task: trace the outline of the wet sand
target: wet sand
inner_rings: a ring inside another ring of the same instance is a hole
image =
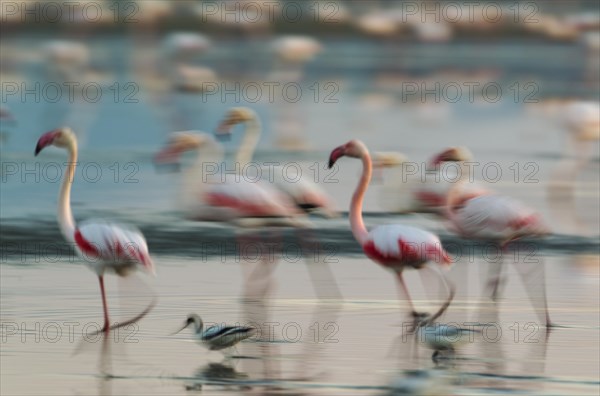
[[[134,280],[126,280],[128,291],[118,299],[118,284],[114,277],[108,278],[108,297],[116,321],[120,305],[128,319],[150,301],[150,287],[160,298],[154,310],[134,327],[121,329],[116,343],[114,331],[107,351],[100,337],[81,342],[84,324],[101,322],[101,304],[94,275],[82,265],[65,262],[23,265],[14,261],[2,264],[2,394],[21,395],[46,394],[189,394],[185,387],[204,383],[202,394],[230,394],[241,387],[252,395],[282,387],[278,394],[378,394],[405,369],[434,368],[430,351],[420,345],[415,351],[412,337],[402,337],[406,308],[397,301],[395,283],[389,273],[365,259],[339,256],[330,265],[343,299],[326,303],[317,299],[304,263],[282,262],[275,273],[277,287],[269,301],[270,310],[259,312],[274,330],[271,342],[244,342],[238,352],[259,359],[234,359],[231,368],[219,352],[209,352],[192,341],[190,331],[170,336],[192,311],[201,314],[207,322],[244,323],[247,314],[257,311],[239,300],[242,284],[240,265],[232,258],[203,260],[164,256],[157,256],[159,276],[155,279],[143,278],[149,288]],[[458,351],[458,360],[444,363],[446,374],[456,394],[597,394],[600,386],[598,379],[600,344],[598,256],[572,256],[545,257],[548,296],[553,320],[569,328],[555,328],[546,339],[514,268],[508,271],[509,280],[497,307],[481,298],[483,281],[479,271],[489,264],[478,262],[456,264],[451,273],[458,285],[458,295],[442,321],[462,323],[476,321],[495,323],[485,336],[478,337]],[[407,273],[407,282],[418,307],[432,312],[439,300],[429,300],[416,273]],[[320,324],[319,344],[315,344],[315,321]],[[330,290],[335,285],[324,282],[319,290]],[[75,322],[71,339],[67,322]],[[296,380],[308,376],[310,383]],[[503,334],[494,333],[499,325]]]

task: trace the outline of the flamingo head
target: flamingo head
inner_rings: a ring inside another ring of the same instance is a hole
[[[408,162],[408,158],[403,154],[399,152],[373,152],[373,166],[377,168],[389,168],[399,166],[407,162]]]
[[[439,153],[431,159],[431,164],[435,167],[439,166],[443,162],[457,162],[468,161],[472,159],[472,155],[470,151],[465,147],[451,147]]]
[[[351,140],[345,144],[337,147],[331,153],[329,159],[328,167],[332,168],[339,158],[345,156],[355,158],[362,158],[366,154],[368,154],[368,150],[366,146],[361,141],[357,140]]]
[[[75,135],[69,127],[63,127],[44,133],[39,139],[36,146],[35,151],[36,156],[46,147],[51,145],[62,148],[68,148],[73,147],[76,141]]]
[[[247,122],[251,120],[256,119],[256,115],[254,111],[249,108],[243,107],[235,107],[228,110],[225,116],[217,128],[217,132],[216,133],[217,137],[224,139],[225,138],[229,138],[231,135],[231,130],[234,126],[238,124]]]
[[[183,153],[187,151],[196,150],[201,147],[204,142],[206,134],[200,134],[192,132],[175,132],[171,133],[165,146],[155,155],[154,160],[155,164],[157,165],[178,164],[180,158]]]

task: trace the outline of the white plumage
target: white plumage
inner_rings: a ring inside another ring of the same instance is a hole
[[[506,196],[496,195],[483,195],[466,200],[461,207],[452,211],[450,219],[457,232],[465,236],[473,238],[498,240],[507,241],[524,235],[540,235],[548,233],[547,227],[542,223],[541,219],[535,211],[527,207],[518,201]]]
[[[444,255],[441,243],[438,237],[430,232],[413,227],[402,225],[383,225],[374,228],[370,231],[368,240],[372,242],[376,251],[385,258],[390,259],[395,259],[399,262],[406,260],[411,262],[424,263],[430,260],[443,262]]]
[[[85,259],[87,264],[93,268],[99,275],[108,270],[113,271],[120,275],[125,275],[135,269],[137,265],[148,266],[154,274],[154,267],[151,262],[147,244],[145,239],[139,231],[132,228],[100,220],[88,220],[77,227],[74,238],[76,243],[78,253]]]

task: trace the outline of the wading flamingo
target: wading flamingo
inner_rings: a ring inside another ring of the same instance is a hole
[[[209,134],[197,132],[176,132],[171,134],[166,145],[155,157],[155,161],[160,164],[176,162],[185,151],[197,151],[197,159],[185,172],[181,192],[179,198],[185,216],[190,220],[228,222],[250,230],[255,229],[260,240],[266,239],[266,227],[289,227],[302,228],[307,227],[308,223],[294,205],[293,201],[284,194],[268,184],[260,181],[253,182],[236,173],[226,174],[219,172],[223,159],[223,148]],[[272,273],[276,265],[276,261],[268,252],[268,247],[262,245],[260,251],[261,261],[246,276],[246,293],[247,297],[265,296],[270,286]],[[243,251],[246,241],[242,236],[238,236],[239,248]],[[266,242],[272,242],[277,239],[273,237]]]
[[[512,198],[495,194],[474,192],[466,195],[458,186],[449,191],[446,212],[446,216],[454,232],[466,238],[484,240],[495,244],[505,251],[509,243],[521,237],[535,237],[547,235],[551,232],[538,213]],[[544,280],[543,263],[539,263],[541,274],[533,274],[536,280],[542,282],[542,303],[545,314],[545,323],[548,328],[552,326],[548,311]],[[502,263],[498,265],[492,265],[493,273],[490,280],[492,287],[492,298],[496,300],[499,287]],[[525,281],[526,273],[525,262],[515,266]],[[534,298],[532,287],[525,287],[533,303],[537,305],[538,301]]]
[[[185,151],[197,151],[197,159],[185,172],[180,196],[182,208],[188,218],[192,220],[233,222],[245,226],[299,226],[303,224],[293,202],[283,194],[266,183],[250,181],[238,174],[224,174],[219,171],[223,160],[223,148],[209,134],[198,132],[172,132],[166,145],[155,157],[155,161],[160,164],[177,162]]]
[[[65,239],[74,245],[76,252],[86,260],[91,269],[95,271],[98,276],[104,313],[104,326],[101,332],[107,332],[111,329],[124,326],[138,320],[143,316],[148,313],[153,304],[139,316],[133,320],[110,327],[109,317],[104,285],[104,275],[106,271],[111,271],[122,277],[139,267],[155,275],[154,266],[144,237],[139,231],[103,221],[87,222],[78,226],[76,225],[71,211],[70,194],[77,162],[78,151],[76,135],[68,128],[59,128],[43,134],[38,140],[35,151],[36,156],[46,147],[51,145],[66,149],[69,155],[67,170],[62,182],[59,194],[58,213],[58,221],[60,229]]]
[[[416,312],[407,290],[403,277],[403,270],[407,268],[421,269],[430,261],[446,264],[450,264],[451,260],[442,246],[438,237],[432,233],[413,227],[401,225],[386,225],[378,226],[368,231],[364,224],[362,216],[362,207],[363,199],[372,175],[372,165],[370,155],[367,148],[361,141],[352,140],[334,149],[331,153],[329,159],[329,169],[333,166],[338,159],[344,156],[361,159],[363,166],[363,171],[357,187],[352,197],[350,209],[350,225],[354,237],[361,246],[368,257],[379,264],[395,272],[399,283],[400,289],[410,304],[412,316],[417,320],[425,315]],[[449,297],[436,314],[427,319],[426,323],[431,322],[441,315],[450,304],[455,292],[454,287],[442,271],[438,271],[449,290]]]
[[[275,187],[289,196],[302,211],[309,212],[317,212],[329,218],[337,215],[327,194],[318,187],[315,183],[300,175],[299,180],[292,180],[284,177],[285,169],[279,166],[261,169],[261,175],[265,181],[272,182]],[[245,124],[245,135],[235,156],[236,166],[241,170],[251,162],[262,131],[260,121],[257,114],[251,109],[243,107],[230,109],[219,126],[217,132],[218,136],[230,136],[232,127],[241,123]]]
[[[388,168],[394,168],[394,172],[388,178],[393,181],[383,185],[381,197],[382,204],[387,210],[397,213],[431,213],[443,216],[445,210],[448,192],[457,184],[466,192],[478,188],[470,183],[461,183],[462,179],[467,181],[470,177],[469,169],[463,163],[471,160],[472,156],[469,150],[463,147],[451,147],[437,154],[427,163],[418,163],[409,161],[399,153],[375,153],[373,162],[375,169]]]

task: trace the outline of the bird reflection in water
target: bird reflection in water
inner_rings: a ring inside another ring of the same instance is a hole
[[[213,362],[201,367],[197,369],[194,375],[195,379],[192,383],[185,385],[185,389],[189,391],[202,391],[204,386],[216,386],[220,387],[224,390],[235,390],[239,391],[250,390],[253,388],[245,383],[249,378],[247,374],[236,370],[232,364],[218,363]]]
[[[506,356],[505,349],[506,344],[514,347],[513,328],[500,328],[499,305],[495,300],[487,304],[482,304],[479,313],[479,323],[488,328],[481,328],[485,335],[479,343],[481,364],[476,366],[483,371],[475,374],[483,374],[485,379],[484,386],[498,390],[507,389],[514,391],[515,385],[507,382],[506,376],[514,377],[515,368],[506,364],[515,361]],[[541,377],[545,374],[547,347],[551,331],[541,331],[543,327],[533,323],[527,323],[524,328],[528,334],[532,335],[531,339],[517,340],[521,342],[530,344],[524,358],[519,359],[522,363],[517,372],[524,378],[529,377],[533,378]],[[542,385],[540,381],[531,382],[531,389],[538,393]],[[530,325],[535,327],[533,334],[527,331]],[[523,324],[516,322],[510,326],[518,325],[523,329]],[[519,386],[524,383],[520,381]]]

